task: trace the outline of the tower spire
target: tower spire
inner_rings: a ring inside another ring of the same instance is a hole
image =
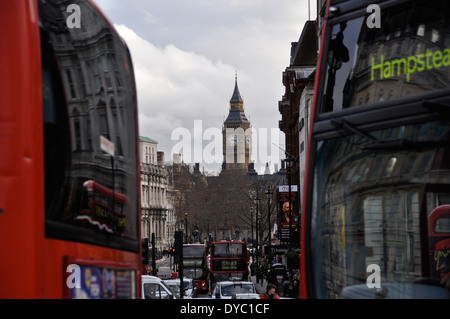
[[[241,105],[243,104],[243,100],[240,94],[237,82],[237,71],[235,71],[235,84],[234,91],[232,97],[230,101],[231,106],[236,105]]]

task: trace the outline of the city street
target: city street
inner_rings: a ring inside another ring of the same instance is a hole
[[[169,279],[172,272],[176,272],[173,267],[173,258],[165,256],[163,258],[156,261],[156,265],[158,270],[156,275],[162,279]],[[258,283],[257,282],[256,276],[250,276],[250,281],[252,281],[257,291],[260,295],[266,292],[267,280],[263,280]],[[199,292],[197,298],[211,298],[211,295],[208,293],[203,293]]]

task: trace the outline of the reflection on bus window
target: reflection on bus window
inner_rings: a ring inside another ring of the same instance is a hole
[[[128,229],[127,224],[131,222],[127,218],[127,211],[130,206],[130,201],[125,195],[113,192],[113,191],[93,181],[86,181],[83,185],[82,197],[81,201],[83,204],[75,220],[91,227],[111,233],[121,235]]]
[[[311,247],[316,247],[312,251],[313,269],[315,276],[316,290],[321,298],[334,298],[340,294],[345,286],[366,285],[367,275],[366,266],[374,263],[381,268],[381,283],[412,283],[423,277],[438,278],[449,275],[450,239],[450,205],[444,205],[434,211],[436,203],[448,200],[450,191],[448,183],[449,159],[442,146],[447,145],[450,134],[449,127],[445,122],[435,122],[403,126],[404,137],[411,141],[411,145],[417,142],[419,133],[425,127],[440,134],[430,134],[428,142],[417,147],[408,147],[389,149],[380,148],[360,150],[368,142],[361,135],[341,137],[322,141],[317,144],[317,158],[312,203],[312,223]],[[423,266],[421,233],[424,209],[428,210],[430,251],[430,274]],[[406,289],[398,298],[410,298],[412,292]],[[383,130],[369,132],[374,136],[383,136]],[[343,154],[342,149],[346,150],[345,155],[335,157],[334,154]]]
[[[83,24],[91,28],[66,28],[66,13],[59,1],[39,1],[43,65],[43,78],[46,199],[46,236],[79,241],[94,241],[95,236],[85,236],[85,231],[108,234],[127,239],[138,239],[138,195],[136,191],[138,166],[136,133],[137,117],[134,76],[129,53],[122,40],[103,17],[87,2],[77,2],[83,15]],[[101,146],[101,137],[106,138],[114,148],[114,153],[105,153]],[[69,231],[61,231],[61,225],[67,225]],[[104,239],[104,245],[110,245],[112,239]],[[75,232],[73,226],[81,230]],[[130,242],[122,241],[125,245]]]
[[[331,40],[328,48],[327,61],[327,71],[322,106],[319,112],[335,111],[354,106],[397,99],[408,96],[412,96],[438,90],[447,89],[450,85],[450,51],[449,40],[450,28],[448,17],[450,13],[447,3],[442,2],[438,4],[428,1],[409,1],[408,3],[383,10],[381,16],[381,28],[369,28],[366,23],[367,15],[336,24],[331,29]]]
[[[431,214],[428,216],[429,226],[429,234],[430,262],[431,271],[433,275],[442,279],[450,280],[450,205],[442,205],[433,210]]]

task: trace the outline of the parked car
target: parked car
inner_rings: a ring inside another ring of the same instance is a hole
[[[198,294],[198,288],[194,283],[193,279],[188,278],[184,278],[183,283],[185,291],[184,292],[184,298],[196,298]],[[181,295],[180,290],[180,278],[176,279],[164,280],[164,283],[171,288],[171,290],[175,292],[178,297],[182,296]]]
[[[142,295],[142,299],[178,299],[177,295],[159,278],[154,276],[146,275],[141,276]]]
[[[243,281],[220,281],[222,282],[217,282],[212,295],[212,298],[219,299],[232,299],[233,295],[242,294],[257,294],[257,292],[253,282]]]

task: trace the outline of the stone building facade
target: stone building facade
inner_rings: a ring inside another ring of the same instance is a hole
[[[173,243],[175,227],[175,218],[173,201],[171,187],[169,181],[169,173],[163,162],[158,160],[157,142],[147,137],[140,136],[140,170],[141,200],[141,237],[151,239],[154,232],[157,253],[167,250],[168,245]]]
[[[311,20],[306,22],[298,41],[291,44],[291,56],[289,65],[283,73],[283,84],[285,88],[285,92],[279,104],[279,111],[282,117],[279,123],[279,129],[285,134],[286,156],[290,155],[294,160],[291,170],[287,169],[287,173],[291,175],[291,185],[299,185],[302,190],[302,183],[305,167],[305,160],[309,129],[309,125],[314,88],[314,82],[317,58],[317,38],[316,21]]]

